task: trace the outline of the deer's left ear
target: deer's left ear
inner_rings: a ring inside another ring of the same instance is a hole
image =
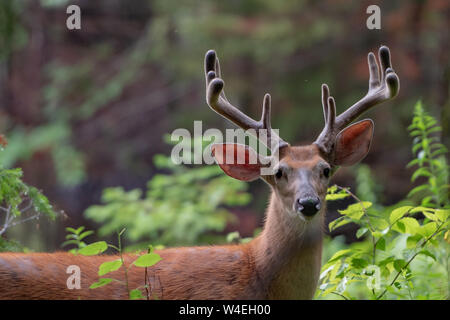
[[[334,164],[342,166],[350,166],[359,162],[366,156],[370,148],[373,135],[373,130],[374,126],[373,121],[369,119],[365,119],[354,124],[342,130],[336,137],[334,152]]]

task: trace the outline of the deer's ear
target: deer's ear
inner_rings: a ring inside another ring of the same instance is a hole
[[[355,164],[362,160],[367,154],[370,148],[373,135],[373,131],[374,125],[372,120],[368,119],[358,122],[344,129],[337,135],[335,144],[334,165],[349,166]]]
[[[262,166],[258,154],[252,149],[244,145],[238,144],[215,144],[211,146],[212,154],[223,171],[229,176],[242,181],[253,181],[260,177],[260,170]]]

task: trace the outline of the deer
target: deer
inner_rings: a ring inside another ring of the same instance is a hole
[[[264,95],[261,120],[256,121],[231,104],[225,96],[219,61],[215,51],[209,50],[205,56],[206,101],[210,108],[242,129],[267,130],[268,144],[279,157],[269,174],[261,175],[261,169],[267,165],[258,160],[251,164],[247,161],[230,163],[222,161],[225,156],[260,159],[258,153],[248,146],[233,143],[215,144],[211,145],[211,152],[222,170],[230,177],[244,181],[262,180],[272,189],[261,233],[249,242],[241,244],[169,248],[155,251],[163,259],[148,270],[148,277],[154,293],[158,299],[198,300],[283,299],[312,299],[317,289],[322,257],[323,224],[326,211],[326,194],[330,179],[341,166],[351,166],[362,160],[368,152],[373,138],[374,124],[372,120],[366,119],[353,123],[360,115],[376,105],[394,98],[399,92],[400,82],[391,65],[390,50],[385,46],[380,46],[378,53],[379,63],[372,51],[368,54],[369,78],[369,89],[364,97],[340,114],[336,115],[336,104],[326,83],[321,86],[324,127],[314,142],[309,145],[292,146],[281,138],[271,127],[271,98],[269,94]],[[76,255],[66,252],[50,253],[0,253],[0,299],[128,299],[128,293],[123,285],[113,283],[98,289],[89,289],[89,285],[98,280],[97,272],[99,264],[119,257],[111,255],[87,256]],[[78,265],[81,271],[81,289],[71,289],[66,286],[67,275],[66,270],[69,265]],[[142,269],[129,269],[128,279],[130,287],[139,287],[145,283]],[[113,272],[115,278],[123,278],[119,270]],[[125,261],[131,261],[132,257],[127,254]]]

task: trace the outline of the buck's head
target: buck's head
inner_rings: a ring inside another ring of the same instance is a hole
[[[328,86],[322,84],[322,103],[325,121],[324,127],[318,138],[309,146],[292,146],[283,140],[272,130],[270,122],[270,97],[267,93],[264,99],[262,117],[260,121],[255,121],[230,104],[223,91],[224,82],[221,78],[219,61],[214,51],[208,51],[205,58],[206,95],[208,105],[215,111],[245,130],[252,129],[250,133],[254,132],[259,139],[265,138],[263,143],[273,151],[271,157],[263,157],[247,146],[231,143],[212,145],[212,152],[217,162],[226,174],[239,180],[250,181],[261,178],[271,186],[278,199],[278,203],[284,207],[285,211],[303,220],[312,218],[325,207],[325,197],[330,178],[340,166],[351,166],[364,158],[369,150],[373,134],[374,125],[372,120],[368,119],[349,125],[353,121],[360,115],[371,107],[396,96],[399,89],[399,80],[391,66],[389,48],[382,46],[379,50],[380,70],[373,53],[369,53],[368,60],[370,75],[368,94],[337,117],[334,98],[330,96]]]

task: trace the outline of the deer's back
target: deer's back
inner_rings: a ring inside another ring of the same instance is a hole
[[[262,298],[260,288],[255,288],[255,265],[250,245],[239,246],[230,246],[175,248],[156,251],[163,259],[148,270],[148,280],[152,288],[150,295],[159,299],[241,299]],[[98,289],[89,289],[90,285],[99,279],[98,272],[99,265],[106,261],[111,261],[119,258],[118,256],[106,255],[88,257],[62,252],[57,253],[34,253],[30,254],[14,253],[0,253],[0,299],[127,299],[127,293],[124,284],[114,282]],[[129,271],[129,289],[134,289],[145,284],[145,272],[143,268],[133,266]],[[67,272],[67,268],[72,265],[79,266],[81,273],[81,289],[68,289],[67,280],[72,274]],[[102,277],[124,280],[124,271],[120,269]],[[133,255],[128,255],[124,258],[128,265],[137,257]]]

